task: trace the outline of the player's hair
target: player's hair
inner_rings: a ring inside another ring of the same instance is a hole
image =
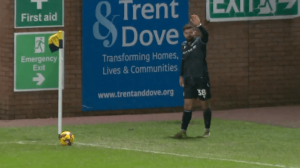
[[[194,27],[190,24],[186,24],[185,26],[184,24],[183,31],[185,31],[187,29],[193,29],[194,31]]]

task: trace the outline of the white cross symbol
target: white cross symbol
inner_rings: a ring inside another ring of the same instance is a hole
[[[48,0],[31,0],[31,2],[36,2],[37,4],[37,9],[42,9],[42,2],[48,2]]]

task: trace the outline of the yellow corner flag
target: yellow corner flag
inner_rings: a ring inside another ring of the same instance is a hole
[[[54,34],[53,35],[49,37],[48,42],[51,52],[55,52],[56,51],[60,49],[58,48],[63,48],[63,32],[60,30],[58,33]]]

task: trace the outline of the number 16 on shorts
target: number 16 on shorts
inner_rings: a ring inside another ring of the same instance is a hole
[[[201,98],[202,95],[205,100],[206,94],[206,90],[204,89],[197,89],[198,93],[198,94]]]

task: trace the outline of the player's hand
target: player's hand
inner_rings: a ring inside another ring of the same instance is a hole
[[[191,15],[191,19],[190,20],[195,26],[199,26],[201,22],[200,23],[200,18],[196,15]]]
[[[179,81],[180,86],[183,87],[184,87],[184,83],[183,78],[184,77],[180,76]]]

